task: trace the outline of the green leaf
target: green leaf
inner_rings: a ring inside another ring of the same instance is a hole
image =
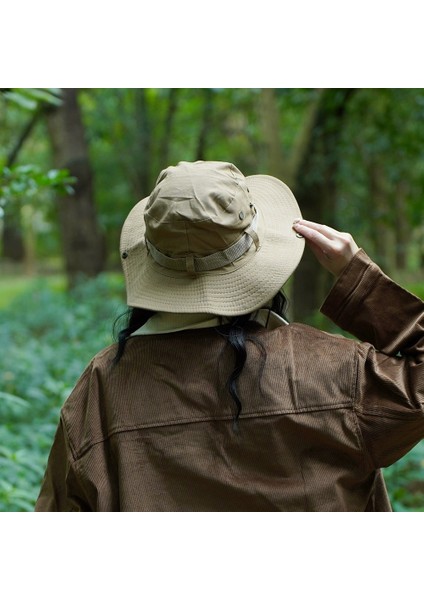
[[[36,109],[38,104],[37,101],[17,92],[7,92],[3,95],[6,99],[20,106],[21,107],[32,111]]]
[[[36,88],[29,88],[24,90],[20,91],[20,93],[25,93],[25,95],[32,99],[38,100],[52,105],[59,106],[62,104],[62,99],[57,95],[61,92],[58,90],[50,91],[50,89]]]
[[[21,174],[31,174],[39,171],[39,168],[34,166],[35,165],[28,164],[30,165],[21,165],[17,166],[12,169],[12,172],[20,175]]]
[[[47,175],[48,179],[52,180],[56,180],[60,177],[62,176],[63,178],[63,172],[57,169],[52,169],[48,171]]]
[[[0,399],[9,404],[13,404],[19,406],[23,408],[28,408],[29,406],[29,402],[24,399],[15,395],[6,392],[0,391]]]

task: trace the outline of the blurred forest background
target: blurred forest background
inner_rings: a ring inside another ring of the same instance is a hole
[[[293,189],[305,218],[324,222],[349,233],[387,273],[417,295],[424,299],[424,89],[193,89],[77,89],[0,89],[0,344],[0,511],[29,511],[33,508],[58,420],[60,408],[91,356],[112,341],[113,322],[126,308],[118,247],[121,226],[132,205],[150,193],[160,169],[183,160],[223,160],[235,163],[245,175],[265,173],[281,178]],[[299,268],[287,285],[291,318],[337,332],[317,311],[332,283],[307,250]],[[424,511],[424,447],[421,443],[402,460],[384,471],[395,511]]]

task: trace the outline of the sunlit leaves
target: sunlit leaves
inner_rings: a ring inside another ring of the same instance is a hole
[[[19,165],[11,168],[7,167],[0,168],[0,206],[4,207],[10,201],[18,201],[23,204],[28,203],[40,204],[40,199],[43,199],[42,192],[46,190],[54,191],[59,194],[64,195],[71,195],[73,192],[73,185],[76,181],[75,177],[70,176],[66,169],[51,169],[46,172],[38,166],[34,165]]]
[[[33,111],[37,109],[41,103],[55,106],[59,106],[61,103],[61,98],[60,89],[52,88],[14,88],[12,89],[2,90],[2,94],[5,100],[20,107],[29,111]]]

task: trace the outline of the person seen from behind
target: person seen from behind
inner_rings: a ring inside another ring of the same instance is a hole
[[[391,511],[381,469],[396,462],[424,437],[424,303],[388,278],[348,234],[303,219],[293,194],[284,183],[268,175],[245,176],[233,165],[224,161],[181,162],[162,171],[150,196],[137,203],[126,218],[121,237],[121,253],[130,316],[116,343],[98,353],[87,366],[63,408],[35,511]],[[334,274],[335,283],[320,310],[356,339],[332,335],[301,323],[288,323],[282,287],[297,268],[306,242],[323,268]]]

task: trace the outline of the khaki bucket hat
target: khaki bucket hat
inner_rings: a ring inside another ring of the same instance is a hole
[[[152,310],[179,313],[209,313],[226,316],[247,314],[266,304],[280,289],[297,267],[304,251],[304,239],[298,237],[292,227],[294,219],[302,217],[293,193],[283,182],[269,175],[254,175],[245,177],[232,163],[212,161],[192,162],[180,162],[161,171],[151,195],[138,202],[130,212],[123,226],[120,244],[121,259],[126,282],[128,305]]]

